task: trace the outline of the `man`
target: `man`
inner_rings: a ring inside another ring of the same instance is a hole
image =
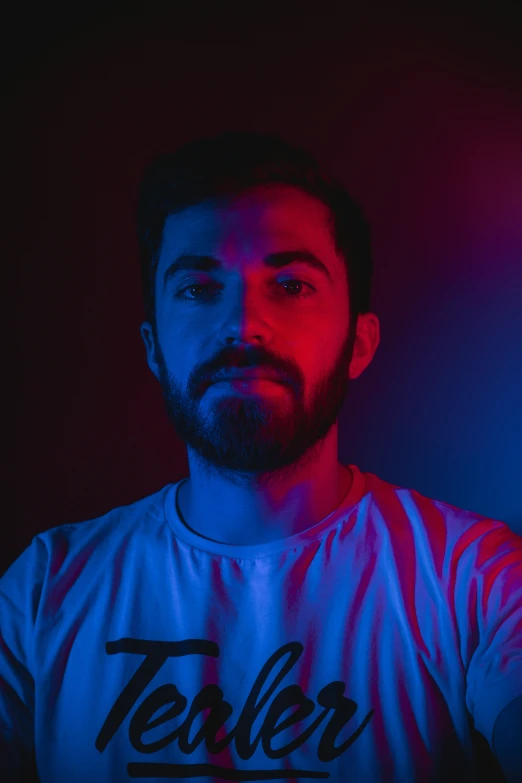
[[[138,227],[146,321],[140,327],[149,367],[160,382],[170,420],[188,448],[189,476],[142,500],[85,523],[61,525],[38,535],[0,581],[0,726],[4,780],[19,780],[33,754],[41,783],[76,783],[162,779],[411,782],[476,780],[473,731],[486,738],[510,783],[522,780],[522,540],[503,523],[425,497],[338,462],[338,416],[352,383],[372,361],[379,344],[379,319],[370,310],[371,253],[369,228],[357,204],[308,154],[273,136],[232,133],[199,140],[153,162],[143,179],[138,206]]]

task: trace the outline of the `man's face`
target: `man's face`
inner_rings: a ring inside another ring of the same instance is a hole
[[[156,336],[148,327],[148,339],[142,329],[150,367],[161,384],[169,417],[182,441],[214,469],[249,474],[266,474],[296,464],[306,454],[307,459],[335,424],[348,390],[350,357],[348,284],[344,262],[336,253],[326,207],[314,197],[288,186],[258,187],[225,203],[207,201],[166,218],[156,278]],[[210,383],[214,373],[225,368],[269,368],[278,373],[281,381],[259,380],[240,385],[232,382]],[[186,255],[211,256],[219,262],[219,267],[211,271],[186,270],[164,276],[174,261]],[[271,254],[309,252],[327,268],[329,275],[298,260],[277,269],[263,262]]]

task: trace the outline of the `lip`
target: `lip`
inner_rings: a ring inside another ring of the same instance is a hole
[[[269,369],[262,370],[256,369],[227,369],[220,371],[213,376],[212,383],[231,380],[270,380],[282,383],[283,382],[278,373]]]

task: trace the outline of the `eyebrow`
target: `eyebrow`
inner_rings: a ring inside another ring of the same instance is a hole
[[[332,282],[332,276],[326,265],[308,250],[296,250],[272,253],[264,258],[264,264],[268,267],[278,269],[285,267],[293,263],[303,263],[321,272]],[[164,274],[163,285],[165,289],[169,280],[182,271],[193,270],[208,272],[223,269],[220,260],[208,255],[186,254],[179,257],[169,265]]]

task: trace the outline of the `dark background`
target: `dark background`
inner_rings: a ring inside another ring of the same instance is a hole
[[[7,428],[15,427],[15,444],[4,470],[9,501],[0,532],[0,574],[38,532],[63,523],[87,519],[134,501],[188,474],[186,452],[167,421],[159,386],[148,369],[139,332],[142,310],[134,220],[137,183],[151,156],[202,134],[236,127],[277,132],[310,148],[363,204],[373,227],[375,263],[373,309],[381,318],[381,345],[373,363],[355,385],[341,418],[340,457],[389,481],[504,521],[522,534],[522,15],[518,4],[356,3],[339,3],[168,3],[19,5],[10,9],[2,27],[2,84],[4,116],[4,280],[7,346],[4,355],[4,382],[14,389],[15,405],[5,405]]]

